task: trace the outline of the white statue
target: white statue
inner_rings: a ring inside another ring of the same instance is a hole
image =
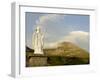
[[[34,54],[43,54],[43,34],[41,32],[40,26],[39,28],[38,26],[33,34],[32,39],[32,45],[34,50]]]

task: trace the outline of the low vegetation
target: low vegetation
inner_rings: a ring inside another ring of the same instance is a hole
[[[69,42],[63,42],[62,44],[61,42],[57,48],[54,48],[44,49],[44,55],[40,56],[41,57],[43,56],[47,57],[47,64],[45,65],[41,65],[44,66],[49,66],[64,65],[74,65],[85,64],[89,64],[89,52],[85,51],[85,50],[80,48],[74,44]],[[27,48],[26,51],[26,60],[28,65],[29,61],[29,57],[31,56],[35,56],[33,55],[34,51],[34,50]],[[39,66],[41,66],[40,64]]]

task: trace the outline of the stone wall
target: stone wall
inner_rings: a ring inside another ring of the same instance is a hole
[[[43,57],[35,56],[31,56],[28,62],[28,66],[32,67],[33,66],[43,66],[47,65],[47,57]]]

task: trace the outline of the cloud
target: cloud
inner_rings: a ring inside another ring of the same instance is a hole
[[[88,32],[80,31],[72,31],[74,32],[70,32],[69,35],[68,35],[63,39],[66,41],[68,41],[76,44],[80,47],[88,51],[89,51],[89,33]]]
[[[80,41],[82,41],[87,42],[89,37],[89,33],[88,32],[80,31],[73,31],[71,32],[66,36],[62,39],[68,41],[73,42],[75,42],[73,43]]]
[[[55,42],[47,43],[47,45],[45,46],[51,47],[55,47],[56,45],[56,48],[58,44],[62,42],[71,42],[86,50],[89,51],[89,33],[88,32],[80,31],[71,31],[73,32],[69,32],[69,34],[63,37],[59,40]]]
[[[37,20],[37,25],[41,25],[50,20],[54,20],[58,17],[60,17],[58,15],[54,14],[53,15],[47,14],[48,15],[40,16],[40,17],[38,21]]]
[[[89,51],[89,33],[88,32],[80,31],[74,31],[70,33],[66,38],[66,40],[70,40],[69,41],[74,43],[78,45],[80,47],[88,51]]]
[[[47,23],[45,22],[51,21],[55,21],[59,19],[57,18],[63,18],[59,15],[55,14],[46,14],[48,15],[40,16],[38,20],[36,21],[37,25],[42,25]]]
[[[42,30],[45,32],[47,27],[48,28],[48,25],[49,27],[53,27],[54,24],[56,23],[57,21],[61,21],[61,19],[64,19],[64,15],[58,15],[58,14],[47,14],[47,15],[40,16],[39,19],[36,21],[36,26],[38,26],[41,27]],[[52,25],[52,26],[51,26]]]

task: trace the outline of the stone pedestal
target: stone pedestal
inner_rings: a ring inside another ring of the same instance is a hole
[[[47,64],[47,57],[43,55],[35,55],[37,54],[34,55],[29,57],[29,60],[28,65],[32,67],[33,66],[46,66]]]

